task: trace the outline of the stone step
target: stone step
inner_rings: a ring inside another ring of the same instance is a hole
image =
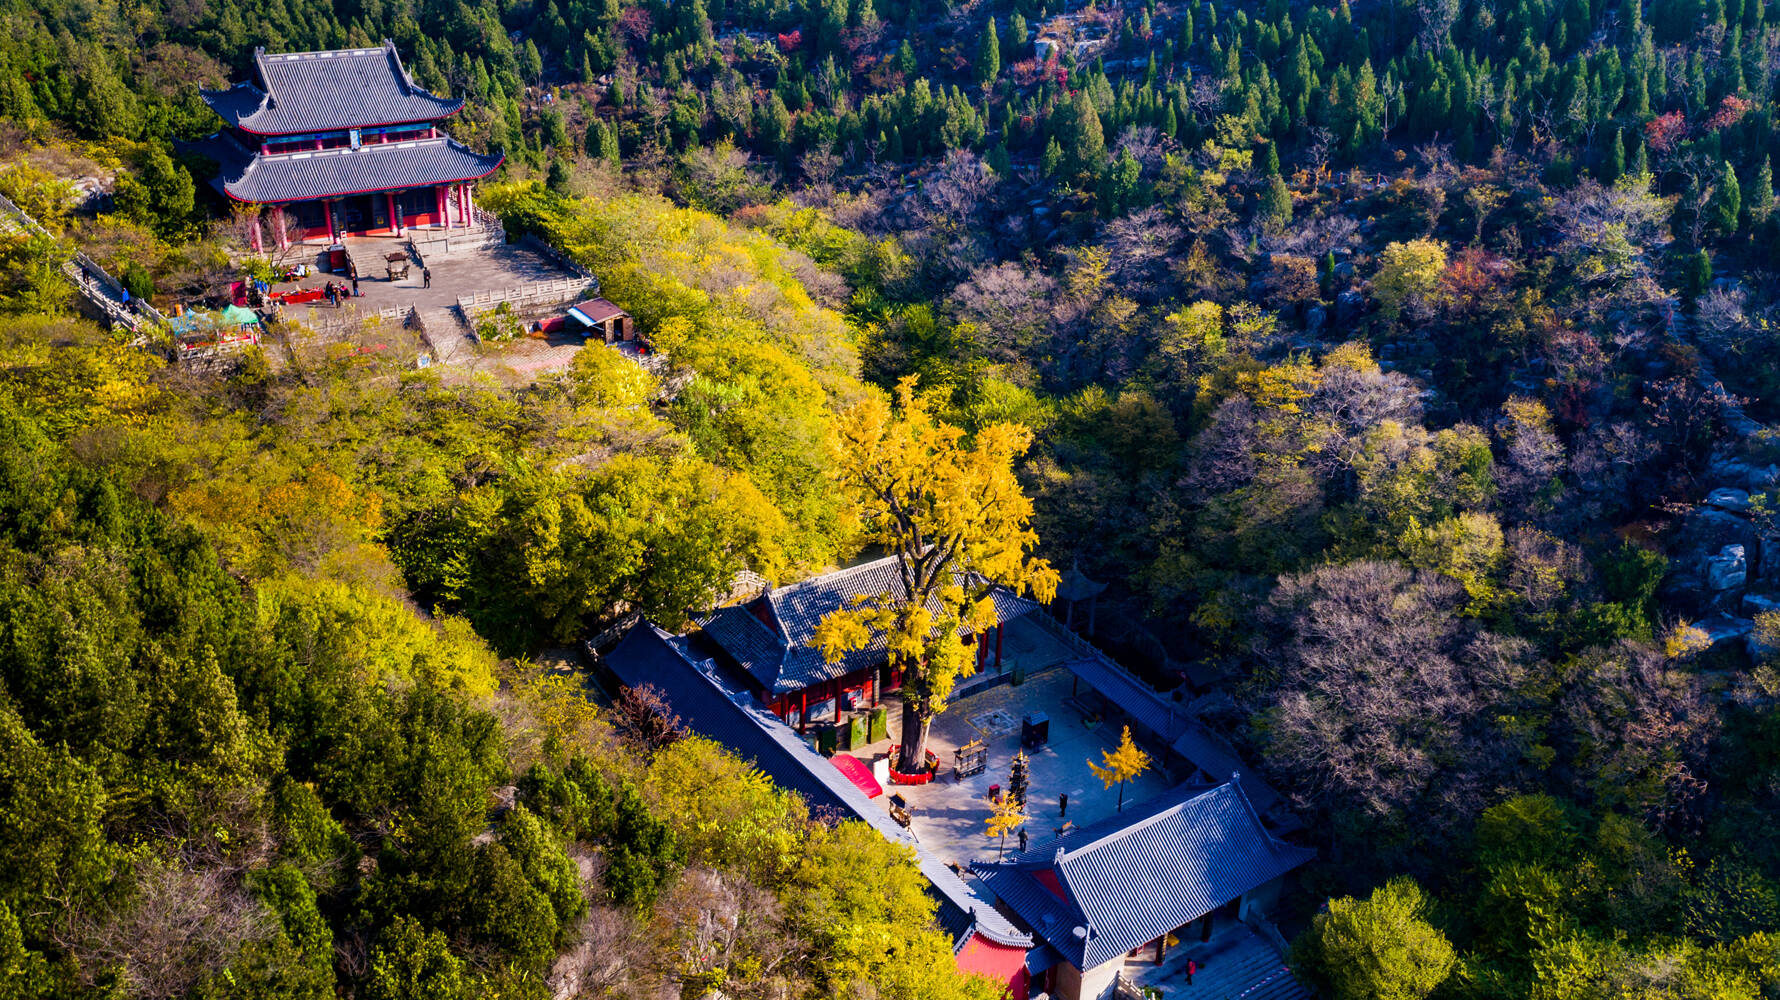
[[[1239,996],[1236,1000],[1311,1000],[1312,994],[1288,969],[1282,966],[1272,976],[1257,983]]]

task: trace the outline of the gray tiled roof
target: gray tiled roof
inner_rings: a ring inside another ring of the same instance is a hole
[[[830,664],[810,644],[824,614],[849,606],[855,596],[887,593],[900,598],[907,593],[894,555],[771,590],[746,607],[721,608],[699,623],[707,635],[771,694],[792,692],[857,671],[873,668],[887,661],[887,645],[883,634],[875,631],[869,644]],[[1038,608],[1037,604],[997,587],[991,594],[999,621],[1007,622]],[[761,610],[776,626],[764,625],[752,611]]]
[[[1090,656],[1067,661],[1064,666],[1126,712],[1138,723],[1170,746],[1177,753],[1209,775],[1222,776],[1244,769],[1241,761],[1232,748],[1186,711],[1184,707],[1104,657]],[[1256,807],[1265,812],[1279,801],[1279,793],[1257,778],[1245,779],[1247,791]]]
[[[498,169],[505,157],[498,155],[480,155],[451,140],[439,138],[335,150],[254,156],[244,164],[224,164],[224,169],[238,172],[220,175],[221,185],[231,199],[259,204],[287,202],[342,195],[422,187],[484,177]]]
[[[265,135],[297,134],[350,128],[437,120],[454,114],[464,102],[437,97],[416,85],[406,71],[392,43],[386,40],[381,47],[313,52],[269,54],[256,50],[255,59],[259,85],[241,83],[225,91],[202,91],[203,98],[230,126]]]
[[[972,862],[971,869],[989,889],[1079,970],[1091,969],[1178,928],[1309,861],[1315,852],[1279,841],[1264,828],[1238,780],[1213,787],[1182,786],[1130,814],[1117,815],[1001,862]],[[1039,879],[1045,871],[1055,877],[1062,899]]]
[[[972,929],[998,944],[1028,948],[1033,941],[975,893],[949,868],[896,823],[787,725],[760,706],[750,693],[728,686],[709,662],[699,663],[689,653],[684,641],[646,623],[635,626],[603,660],[624,685],[654,684],[686,726],[752,762],[778,786],[797,792],[812,810],[827,810],[868,823],[889,841],[910,846],[939,903],[936,921],[952,935],[955,948],[963,943]]]

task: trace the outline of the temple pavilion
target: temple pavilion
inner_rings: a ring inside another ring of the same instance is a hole
[[[415,228],[470,228],[476,221],[472,184],[499,169],[504,156],[478,154],[445,135],[439,124],[462,109],[462,101],[438,97],[418,86],[408,74],[393,44],[386,39],[381,47],[278,54],[255,50],[253,81],[201,95],[226,125],[203,149],[221,164],[215,185],[232,200],[250,206],[282,210],[256,213],[250,240],[261,250],[267,225],[278,249],[309,240],[333,242],[350,235],[398,235]]]
[[[774,714],[802,731],[813,721],[840,720],[842,712],[878,703],[883,692],[901,688],[901,671],[890,665],[886,637],[875,630],[868,644],[830,664],[814,646],[815,632],[824,614],[849,606],[857,595],[887,595],[905,599],[907,590],[895,556],[889,556],[767,591],[745,604],[722,607],[700,620],[692,638],[698,656],[712,658],[744,685]],[[1005,624],[1040,607],[998,586],[990,591],[998,622],[983,635],[962,635],[966,642],[974,645],[977,671],[1002,669],[1002,640]],[[931,610],[941,613],[936,601]]]

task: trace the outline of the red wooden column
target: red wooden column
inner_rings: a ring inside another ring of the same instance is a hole
[[[323,200],[324,214],[326,219],[330,243],[337,242],[338,238],[335,228],[333,209],[333,200]]]
[[[402,221],[398,211],[397,201],[395,192],[386,192],[389,226],[390,230],[396,235],[400,235],[402,231]]]
[[[263,248],[262,243],[262,234],[260,217],[257,208],[252,221],[251,230],[251,245],[254,252],[257,253],[262,252]]]
[[[437,217],[438,223],[449,229],[450,225],[446,202],[446,194],[444,185],[437,185],[435,189]]]
[[[465,228],[470,228],[472,224],[470,209],[469,192],[469,187],[467,183],[458,185],[460,221]]]
[[[995,628],[996,635],[995,648],[995,655],[998,674],[1002,669],[1002,646],[1003,634],[1005,629],[1005,625],[997,625]]]
[[[808,716],[808,688],[800,689],[800,714],[799,733],[801,734],[805,732],[807,728]]]

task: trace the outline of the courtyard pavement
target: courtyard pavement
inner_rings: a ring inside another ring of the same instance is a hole
[[[517,243],[428,258],[432,275],[431,288],[424,287],[422,268],[411,256],[409,277],[392,281],[385,277],[385,254],[406,250],[406,241],[390,237],[358,237],[343,242],[360,271],[360,295],[344,300],[339,310],[325,303],[287,308],[286,317],[297,323],[327,324],[344,315],[374,316],[383,308],[417,309],[425,323],[435,362],[470,371],[525,378],[567,366],[584,342],[580,337],[524,338],[502,345],[480,345],[470,338],[455,309],[457,298],[481,291],[498,290],[571,275],[548,258]],[[275,289],[320,288],[341,276],[318,271],[297,283],[276,285]],[[317,263],[324,247],[305,246],[293,251],[286,263]]]
[[[927,786],[885,786],[885,796],[873,801],[888,810],[888,795],[900,793],[911,805],[913,833],[941,860],[961,865],[997,857],[998,842],[986,834],[991,783],[1007,788],[1012,757],[1019,749],[1022,717],[1031,712],[1045,712],[1050,720],[1050,742],[1028,754],[1030,762],[1027,833],[1031,847],[1053,840],[1065,823],[1086,825],[1116,813],[1119,788],[1106,789],[1088,768],[1087,761],[1102,762],[1102,754],[1116,745],[1121,734],[1116,722],[1090,724],[1073,702],[1075,690],[1088,691],[1069,671],[1058,666],[1066,657],[1054,657],[1050,666],[1028,673],[1024,684],[981,687],[958,696],[931,725],[928,746],[941,760],[940,776]],[[989,747],[987,770],[959,783],[953,771],[954,749],[980,737]],[[1164,792],[1173,784],[1159,765],[1124,786],[1125,803],[1133,804]],[[869,763],[899,738],[901,701],[889,699],[891,739],[853,752]],[[1025,651],[1035,660],[1045,658],[1045,644],[1036,643]],[[1010,625],[1004,648],[1004,666],[1017,629]],[[1034,636],[1061,647],[1035,628],[1023,640]],[[1059,810],[1059,796],[1068,796],[1067,814]],[[1016,835],[1007,837],[1008,851],[1018,849]]]

